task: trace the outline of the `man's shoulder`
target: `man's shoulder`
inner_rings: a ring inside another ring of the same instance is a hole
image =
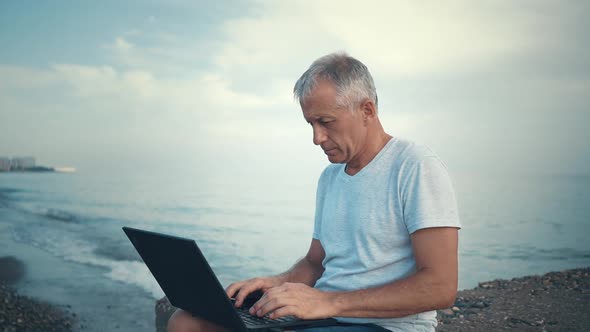
[[[431,157],[438,158],[438,157],[433,151],[430,147],[424,144],[417,143],[413,141],[401,138],[395,138],[394,144],[392,149],[389,154],[401,165],[413,166],[418,164],[424,160]]]

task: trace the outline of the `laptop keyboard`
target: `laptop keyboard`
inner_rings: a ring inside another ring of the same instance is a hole
[[[290,316],[283,317],[275,319],[272,319],[267,316],[260,317],[253,315],[249,313],[248,309],[241,307],[236,310],[241,319],[246,323],[250,325],[266,325],[270,323],[272,324],[281,323],[286,323],[298,320],[296,317]]]

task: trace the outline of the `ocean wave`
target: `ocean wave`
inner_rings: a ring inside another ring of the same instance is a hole
[[[106,274],[110,279],[141,287],[143,290],[147,291],[152,295],[154,299],[160,299],[164,294],[157,282],[145,264],[137,262],[114,262],[110,264],[110,272]]]
[[[247,208],[232,208],[204,207],[182,206],[166,206],[157,208],[156,211],[164,213],[172,212],[174,213],[185,214],[193,216],[218,215],[236,215],[252,217],[261,217],[265,215],[260,212],[256,211],[252,211]]]
[[[22,192],[22,190],[17,189],[13,188],[9,188],[3,187],[5,188],[0,187],[0,207],[9,207],[9,206],[8,202],[14,200],[14,198],[10,196],[15,193]]]
[[[565,260],[590,259],[590,251],[584,250],[579,250],[571,248],[558,248],[552,249],[530,248],[524,248],[516,248],[505,250],[496,250],[489,254],[483,256],[489,259],[496,260],[503,260],[507,259],[529,261],[533,260],[538,261]],[[465,256],[478,256],[479,254],[470,253]]]
[[[6,187],[0,187],[0,194],[11,194],[21,192],[24,190],[14,188]]]
[[[36,216],[69,224],[76,224],[80,223],[80,218],[76,214],[69,212],[65,210],[54,208],[43,208],[29,202],[15,202],[9,203],[13,199],[8,200],[4,200],[0,192],[0,206],[4,207],[8,207],[13,209],[23,214]]]
[[[112,244],[110,245],[102,245],[94,249],[93,253],[98,256],[109,259],[117,261],[132,261],[143,262],[143,261],[137,252],[132,248],[130,244],[127,246],[119,244]]]
[[[41,216],[46,217],[50,219],[67,223],[78,223],[79,219],[73,214],[69,212],[63,210],[55,209],[48,209],[44,212],[40,213]]]

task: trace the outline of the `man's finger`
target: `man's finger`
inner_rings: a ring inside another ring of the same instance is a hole
[[[282,296],[270,296],[263,301],[260,305],[255,308],[253,314],[260,316],[260,317],[271,313],[283,307],[288,306],[293,306],[297,303],[297,299],[287,296],[288,297]]]
[[[290,305],[286,306],[284,306],[275,310],[269,314],[269,318],[274,319],[275,319],[287,316],[296,316],[295,311],[294,312],[295,307]]]
[[[242,281],[243,282],[239,282],[233,283],[226,288],[226,293],[228,297],[232,298],[235,294],[241,287],[244,282]]]
[[[273,287],[265,291],[265,295],[266,295],[270,296],[268,297],[275,296],[280,293],[287,291],[287,288],[283,285],[279,286]]]
[[[283,294],[288,290],[283,286],[279,286],[268,289],[264,294],[252,307],[250,311],[252,314],[256,314],[256,312],[268,304],[268,302],[269,302],[281,297],[282,298],[289,295]]]
[[[236,307],[240,307],[243,303],[246,297],[253,292],[263,288],[263,287],[262,283],[258,281],[254,281],[254,282],[243,285],[239,290],[236,296],[235,297],[235,303]]]
[[[260,317],[261,317],[277,309],[282,306],[280,299],[268,297],[270,298],[267,298],[253,309],[254,312],[251,312],[251,313]]]

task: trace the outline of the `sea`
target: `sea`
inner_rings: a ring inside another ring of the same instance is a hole
[[[124,225],[195,239],[223,285],[246,278],[283,272],[305,254],[310,244],[313,225],[316,184],[321,168],[307,174],[283,174],[271,171],[252,174],[220,172],[216,175],[187,171],[180,172],[136,170],[123,172],[79,171],[75,173],[0,173],[0,256],[13,255],[27,264],[27,273],[17,286],[19,292],[51,302],[75,313],[84,331],[141,331],[154,328],[154,304],[164,294],[122,231]],[[556,175],[457,173],[451,172],[459,204],[461,220],[459,259],[459,290],[475,287],[479,282],[500,278],[510,278],[590,265],[590,175]]]

